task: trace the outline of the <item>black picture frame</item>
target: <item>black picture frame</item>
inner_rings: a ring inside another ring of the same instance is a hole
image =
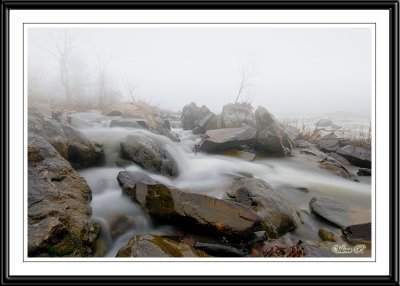
[[[351,285],[399,285],[399,88],[399,1],[229,1],[126,1],[70,1],[2,1],[1,6],[1,139],[1,248],[1,285],[50,284],[57,284],[68,285],[80,282],[90,285],[105,285],[110,284],[119,285],[132,284],[161,285],[165,284],[172,285],[205,285],[211,283],[221,285],[259,285],[263,284],[298,285],[317,285],[321,284],[338,285],[345,283]],[[10,255],[8,247],[9,239],[9,164],[12,159],[9,155],[9,130],[11,126],[9,120],[9,39],[10,35],[9,26],[9,14],[11,10],[23,10],[47,9],[166,9],[260,9],[283,10],[287,9],[304,10],[378,9],[389,11],[390,39],[389,47],[390,65],[390,108],[389,112],[390,122],[390,215],[390,236],[389,276],[248,276],[244,274],[240,276],[108,276],[103,277],[87,276],[10,276],[8,267]]]

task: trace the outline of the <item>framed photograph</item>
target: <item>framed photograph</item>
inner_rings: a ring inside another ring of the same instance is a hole
[[[52,283],[125,284],[243,284],[278,283],[288,285],[309,283],[399,285],[399,144],[398,1],[344,2],[340,1],[174,2],[141,2],[7,1],[2,3],[2,174],[2,284]]]

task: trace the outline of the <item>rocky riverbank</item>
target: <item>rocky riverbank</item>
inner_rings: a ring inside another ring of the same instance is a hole
[[[194,103],[184,106],[181,115],[162,113],[142,104],[125,103],[107,107],[100,112],[47,114],[31,106],[28,112],[28,256],[103,256],[114,248],[116,257],[316,257],[344,255],[331,250],[337,245],[355,246],[359,244],[366,245],[365,251],[356,255],[369,256],[371,235],[371,211],[367,203],[355,206],[358,194],[349,191],[350,201],[328,191],[323,180],[336,183],[344,188],[359,190],[368,188],[367,176],[371,175],[371,151],[363,146],[354,146],[349,138],[343,138],[340,127],[329,121],[318,122],[312,138],[282,124],[264,107],[253,108],[247,104],[226,104],[220,114],[213,113],[205,106],[199,107]],[[282,163],[302,165],[317,177],[316,183],[301,185],[298,178],[285,171],[284,176],[276,175]],[[104,196],[109,188],[115,190],[112,197],[122,203],[118,210],[108,198],[99,211],[93,195]],[[139,215],[152,226],[139,229]],[[370,193],[361,195],[368,201]]]

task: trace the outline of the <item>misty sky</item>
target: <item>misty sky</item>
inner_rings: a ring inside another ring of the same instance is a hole
[[[127,100],[128,94],[123,81],[129,80],[138,86],[137,93],[139,97],[159,106],[173,110],[181,110],[184,105],[193,101],[201,105],[205,103],[213,112],[220,113],[224,104],[234,102],[239,88],[242,70],[251,70],[254,75],[247,81],[250,85],[239,100],[250,99],[253,106],[262,105],[275,114],[305,113],[314,114],[339,112],[354,113],[369,117],[371,110],[371,70],[372,66],[371,47],[372,30],[368,28],[331,28],[318,28],[250,27],[179,27],[165,26],[153,28],[89,28],[69,29],[78,33],[70,59],[71,72],[78,71],[90,78],[94,78],[99,56],[106,60],[108,84],[121,92]],[[59,73],[57,59],[50,53],[56,51],[56,44],[62,40],[66,29],[48,28],[30,28],[28,35],[28,59],[29,71],[42,80],[57,81]]]

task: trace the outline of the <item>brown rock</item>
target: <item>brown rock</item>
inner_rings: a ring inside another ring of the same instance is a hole
[[[119,250],[116,257],[209,257],[206,253],[200,250],[198,250],[187,244],[174,241],[170,239],[154,235],[147,234],[145,235],[136,235],[131,238],[128,243]]]
[[[91,197],[91,191],[83,177],[76,173],[69,163],[44,139],[39,135],[30,134],[28,138],[28,233],[28,256],[46,255],[67,256],[91,256],[93,252],[100,228],[98,224],[90,219],[91,211],[90,203]]]
[[[157,220],[179,225],[194,230],[202,229],[208,231],[218,234],[222,234],[234,237],[243,237],[250,233],[259,222],[259,218],[254,212],[239,204],[222,200],[205,195],[185,192],[176,188],[163,185],[155,181],[143,173],[122,171],[118,175],[118,181],[123,190],[123,193],[132,200],[138,203],[144,208]]]
[[[259,215],[261,219],[261,228],[267,232],[269,237],[276,238],[296,228],[300,221],[294,207],[282,197],[269,185],[265,182],[261,180],[250,178],[241,178],[232,184],[227,195],[236,202],[246,206]]]

